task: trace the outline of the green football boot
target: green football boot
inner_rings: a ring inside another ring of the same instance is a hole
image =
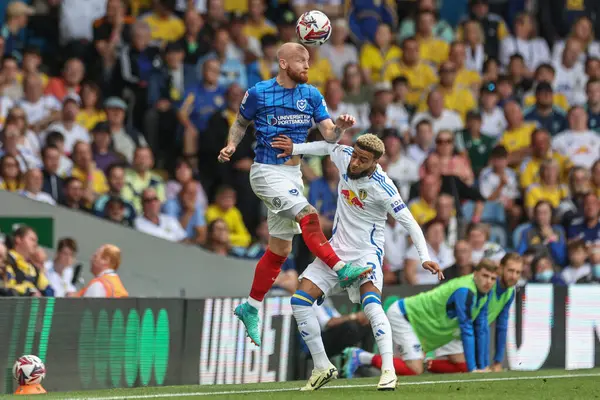
[[[360,279],[372,272],[372,267],[365,267],[353,266],[350,264],[346,264],[344,267],[337,271],[338,280],[339,280],[341,288],[347,288]]]
[[[257,309],[250,305],[250,304],[246,302],[237,306],[234,311],[235,316],[244,324],[246,329],[247,335],[254,344],[260,347],[261,343],[259,324],[260,321]]]

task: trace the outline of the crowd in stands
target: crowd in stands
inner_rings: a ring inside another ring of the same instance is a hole
[[[229,164],[216,161],[247,88],[278,73],[277,48],[283,42],[296,40],[295,25],[299,13],[316,8],[325,11],[332,21],[333,33],[326,45],[310,48],[309,82],[323,93],[332,118],[349,112],[358,122],[339,142],[350,146],[359,135],[370,131],[384,140],[387,152],[380,162],[426,234],[430,254],[450,278],[467,274],[482,257],[498,260],[510,249],[526,256],[525,282],[552,282],[558,284],[600,282],[600,14],[598,2],[577,1],[437,0],[358,1],[354,0],[278,0],[11,0],[0,5],[0,188],[49,205],[69,208],[154,236],[228,256],[259,259],[267,248],[266,211],[250,188],[248,176],[253,160],[254,133],[250,127]],[[419,257],[402,227],[390,218],[386,229],[385,284],[434,284],[436,280],[419,266]],[[328,157],[304,157],[302,167],[307,197],[320,213],[321,226],[331,236],[339,175]],[[312,258],[299,236],[276,286],[289,289]],[[309,140],[321,139],[315,128],[309,132]]]

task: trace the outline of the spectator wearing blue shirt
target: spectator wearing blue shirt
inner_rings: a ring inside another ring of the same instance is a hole
[[[194,244],[202,245],[206,243],[207,231],[206,222],[204,216],[205,211],[198,206],[197,199],[197,182],[192,180],[183,184],[182,188],[177,197],[169,200],[164,204],[163,209],[164,214],[168,215],[177,219],[186,232],[186,238],[183,242]]]
[[[530,107],[524,111],[524,117],[526,121],[532,121],[537,122],[538,126],[545,129],[553,136],[569,128],[565,114],[565,113],[561,108],[553,105],[553,89],[549,82],[540,82],[535,89],[536,104]]]
[[[20,1],[14,1],[7,5],[6,14],[6,20],[1,29],[0,30],[0,35],[5,39],[4,55],[9,55],[20,56],[24,47],[25,29],[28,23],[28,18],[35,13],[35,10],[31,7]]]
[[[214,50],[199,60],[197,68],[202,69],[205,62],[211,59],[217,59],[221,65],[218,84],[226,87],[233,83],[237,83],[245,90],[248,86],[246,67],[240,59],[228,57],[227,47],[229,47],[231,40],[228,30],[224,28],[219,28],[216,31],[213,43],[213,48]]]
[[[564,266],[567,260],[566,241],[564,230],[560,225],[552,225],[552,219],[553,209],[550,203],[545,200],[541,200],[535,206],[533,210],[533,220],[531,226],[525,229],[522,234],[521,239],[518,245],[518,252],[522,255],[529,249],[534,249],[539,254],[544,254],[549,256],[558,265]]]
[[[180,113],[184,127],[194,129],[201,134],[206,130],[208,121],[215,112],[223,110],[225,106],[225,99],[226,87],[220,85],[218,81],[221,73],[221,63],[216,59],[211,59],[204,62],[202,69],[202,81],[194,87],[188,88],[183,98],[184,102],[183,109],[189,111]]]
[[[313,181],[310,185],[308,199],[309,203],[317,209],[319,215],[322,228],[324,233],[328,238],[333,232],[333,224],[338,195],[339,174],[335,165],[331,160],[329,156],[325,156],[321,161],[322,170],[323,176]]]
[[[589,192],[583,198],[583,216],[572,221],[567,230],[567,236],[570,241],[574,239],[582,240],[588,245],[600,245],[600,201],[594,192]]]

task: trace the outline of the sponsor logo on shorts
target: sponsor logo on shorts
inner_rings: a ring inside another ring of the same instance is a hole
[[[345,199],[347,204],[351,206],[360,207],[358,208],[364,209],[364,204],[359,197],[352,190],[344,189],[340,192]]]
[[[296,102],[296,107],[297,105],[298,110],[302,112],[305,111],[305,110],[307,106],[307,100],[303,99],[301,99]]]
[[[297,189],[292,189],[290,190],[289,191],[289,192],[291,195],[298,196],[299,192]]]
[[[282,204],[281,200],[277,197],[275,197],[272,201],[272,205],[276,208],[280,208]]]

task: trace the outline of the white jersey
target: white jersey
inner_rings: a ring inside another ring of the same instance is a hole
[[[347,170],[353,151],[352,147],[320,141],[302,144],[294,144],[293,154],[330,155],[331,159],[339,170],[341,177],[338,187],[338,198],[332,236],[330,243],[342,260],[356,260],[368,254],[376,254],[381,264],[384,256],[384,234],[388,212],[408,230],[418,250],[421,262],[430,260],[425,240],[422,231],[399,194],[397,189],[392,181],[378,164],[372,175],[358,179],[350,179],[347,175]]]

